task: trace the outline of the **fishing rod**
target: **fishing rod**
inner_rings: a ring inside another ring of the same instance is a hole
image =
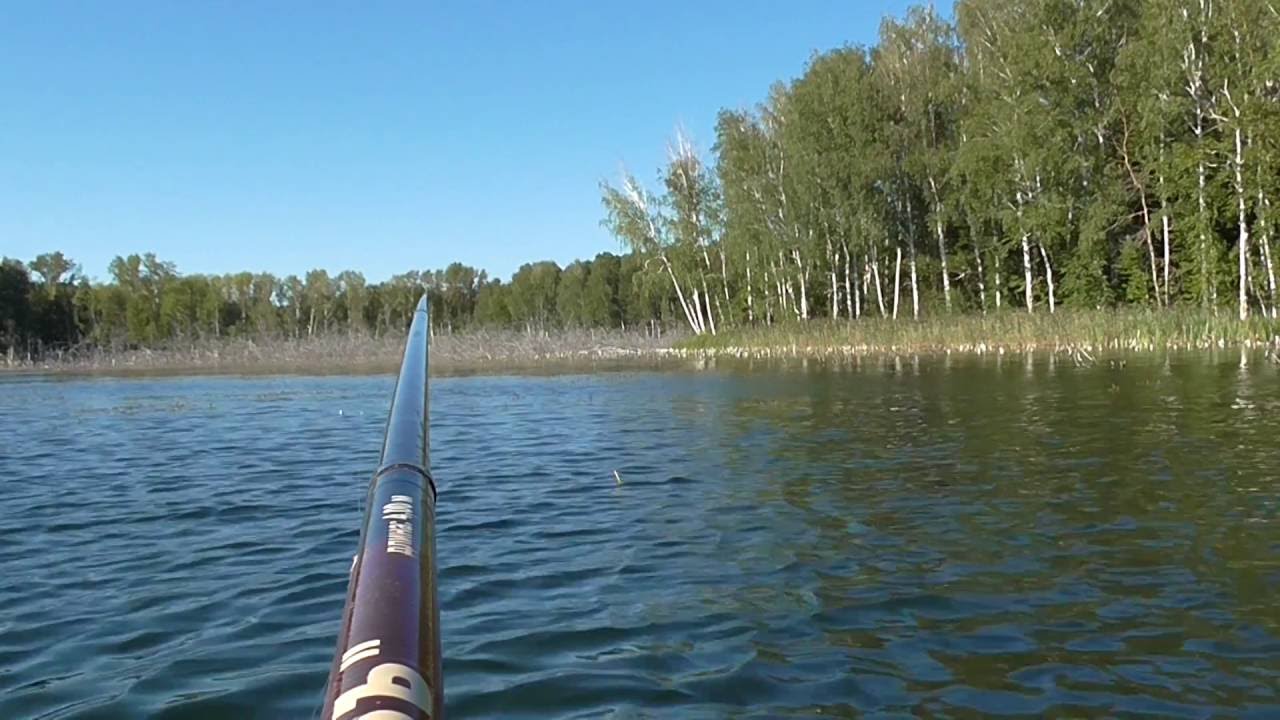
[[[429,403],[428,399],[429,313],[425,295],[414,312],[388,419],[380,463],[371,481],[358,552],[353,560],[342,626],[326,689],[321,720],[438,720],[444,716],[434,534],[436,490],[429,463]]]

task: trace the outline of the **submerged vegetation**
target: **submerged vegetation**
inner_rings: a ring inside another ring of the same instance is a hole
[[[271,346],[327,359],[327,347],[397,347],[420,293],[431,296],[433,331],[483,356],[556,357],[584,351],[572,333],[599,328],[623,333],[616,347],[663,347],[662,335],[679,327],[696,337],[683,352],[809,347],[815,352],[1009,348],[1138,349],[1274,343],[1280,295],[1273,251],[1280,184],[1280,9],[1270,0],[958,0],[950,17],[924,6],[883,22],[876,46],[840,48],[815,55],[800,78],[773,86],[758,108],[722,110],[710,159],[679,133],[654,188],[626,173],[618,184],[603,184],[604,223],[628,250],[560,266],[550,260],[525,264],[507,282],[460,263],[369,284],[360,273],[186,275],[151,254],[116,257],[107,282],[92,282],[62,253],[0,263],[0,352],[10,366],[57,360],[95,364],[164,350],[176,356]],[[557,336],[570,339],[529,356],[519,349]]]

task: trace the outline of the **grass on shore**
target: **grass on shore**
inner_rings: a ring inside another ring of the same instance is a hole
[[[184,343],[170,343],[162,347],[115,350],[87,347],[34,359],[7,363],[0,357],[0,371],[105,374],[270,373],[351,374],[394,372],[399,366],[405,343],[404,335],[368,336],[329,335],[311,338],[221,339]],[[512,330],[478,330],[454,334],[436,334],[431,341],[432,372],[454,373],[533,369],[548,365],[575,365],[656,355],[657,350],[668,348],[677,336],[651,337],[642,332],[610,330],[568,329],[528,333]]]
[[[1054,314],[1007,311],[986,315],[930,316],[919,320],[866,318],[854,322],[826,320],[732,329],[714,336],[704,335],[688,339],[678,346],[684,354],[754,358],[785,357],[817,357],[899,353],[904,354],[952,352],[973,353],[1047,351],[1089,354],[1122,351],[1190,350],[1229,347],[1280,347],[1280,321],[1255,316],[1244,323],[1228,313],[1177,309],[1173,310],[1061,310]]]
[[[531,333],[508,330],[480,330],[437,336],[432,340],[431,361],[434,374],[454,374],[589,368],[686,358],[831,358],[872,355],[954,353],[1066,352],[1087,358],[1100,353],[1229,348],[1263,348],[1280,361],[1280,321],[1256,317],[1242,323],[1229,314],[1178,309],[1174,310],[1063,310],[1054,314],[1008,311],[987,315],[929,316],[920,320],[865,318],[854,322],[825,320],[736,328],[713,335],[690,337],[676,333],[656,338],[637,332],[565,329]],[[394,372],[400,363],[404,336],[369,337],[334,335],[307,339],[230,339],[117,351],[88,348],[34,361],[0,364],[0,371],[102,374],[279,373],[337,374]]]

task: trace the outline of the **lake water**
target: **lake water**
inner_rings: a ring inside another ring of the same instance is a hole
[[[440,490],[437,535],[448,713],[451,718],[694,718],[1071,716],[1280,717],[1280,369],[1260,358],[1243,369],[1236,357],[1179,356],[1081,367],[1060,358],[864,362],[861,366],[745,366],[572,376],[441,378],[433,383],[433,463]],[[332,655],[368,477],[375,465],[393,380],[390,376],[125,379],[0,379],[0,718],[308,718],[316,711]]]

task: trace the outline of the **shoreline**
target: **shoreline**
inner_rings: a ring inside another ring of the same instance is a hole
[[[5,364],[0,357],[0,378],[27,376],[75,377],[155,377],[197,375],[355,375],[393,374],[399,368],[404,346],[404,336],[363,337],[333,336],[304,339],[273,339],[262,341],[234,339],[155,349],[142,348],[119,351],[89,350],[36,361]],[[643,365],[662,363],[678,333],[654,339],[643,334],[614,331],[571,330],[529,334],[510,331],[485,331],[455,335],[437,335],[432,341],[431,372],[441,376],[541,372]]]
[[[825,320],[730,329],[717,335],[686,336],[675,333],[656,338],[636,333],[574,330],[528,334],[507,331],[438,336],[432,341],[432,376],[568,373],[668,368],[692,362],[699,366],[714,360],[824,360],[941,356],[1065,355],[1081,365],[1104,357],[1237,350],[1261,354],[1280,364],[1280,320],[1259,317],[1247,322],[1196,312],[1061,311],[1053,315],[1002,314],[937,316],[914,320],[864,319],[854,322]],[[402,337],[363,338],[343,336],[302,340],[233,340],[184,348],[100,352],[34,364],[0,365],[0,378],[27,376],[93,377],[161,377],[203,375],[366,375],[395,373],[403,346]]]
[[[302,377],[395,375],[398,370],[398,360],[394,362],[365,362],[340,365],[303,363],[211,364],[172,364],[148,366],[84,367],[74,365],[10,367],[0,366],[0,381],[9,378],[121,378],[214,377],[297,376]],[[674,354],[657,352],[623,357],[597,358],[549,358],[541,360],[496,360],[467,364],[433,362],[430,369],[430,377],[449,377],[562,374],[666,369],[689,358]]]
[[[709,356],[760,359],[840,358],[901,355],[996,355],[1038,353],[1066,354],[1084,362],[1106,355],[1209,351],[1236,349],[1280,354],[1280,320],[1257,317],[1244,321],[1199,311],[1161,311],[1061,310],[1053,314],[1028,314],[1011,311],[982,315],[929,316],[915,321],[867,318],[854,322],[820,320],[802,324],[739,328],[715,336],[703,335],[688,339],[680,348]]]
[[[794,363],[817,363],[819,367],[837,368],[864,363],[939,360],[949,363],[954,359],[999,362],[1003,359],[1058,359],[1081,366],[1178,356],[1208,356],[1218,362],[1224,353],[1239,353],[1242,365],[1256,361],[1280,364],[1280,344],[1261,344],[1257,345],[1228,345],[1198,348],[1169,347],[1146,350],[1117,349],[1085,355],[1063,348],[1025,347],[1015,349],[997,346],[984,350],[945,348],[897,349],[880,348],[826,351],[811,347],[783,348],[726,348],[719,350],[676,348],[619,358],[597,359],[560,358],[522,362],[495,361],[471,365],[433,364],[429,375],[434,378],[573,375],[635,372],[702,371],[719,368],[730,369],[784,367]],[[70,380],[83,379],[126,379],[208,377],[309,377],[395,375],[396,366],[377,363],[333,366],[273,364],[247,365],[173,365],[152,367],[80,368],[76,367],[36,368],[0,368],[0,383],[8,379],[37,378]]]

